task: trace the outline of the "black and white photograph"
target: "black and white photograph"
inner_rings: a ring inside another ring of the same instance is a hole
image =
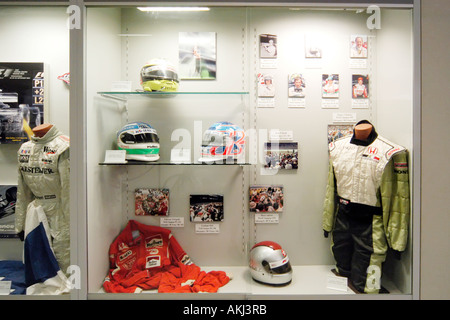
[[[317,36],[305,36],[305,58],[322,58],[323,51],[322,46],[322,42],[320,37],[316,35]]]
[[[211,80],[216,79],[217,66],[216,55],[216,32],[179,32],[179,73],[180,79],[184,79]]]
[[[299,164],[298,153],[298,142],[264,142],[264,149],[265,159],[264,168],[269,169],[273,169],[294,170],[298,169]]]
[[[224,208],[223,195],[213,194],[199,194],[195,195],[190,195],[190,222],[219,222],[224,220]]]
[[[262,34],[259,36],[260,44],[260,58],[277,58],[278,53],[277,42],[277,35],[269,34]]]
[[[135,215],[140,216],[167,216],[169,213],[169,189],[149,188],[139,188],[135,190]]]
[[[250,186],[249,197],[249,204],[250,212],[265,213],[263,212],[272,213],[278,213],[283,212],[284,204],[284,200],[283,185],[254,185]]]

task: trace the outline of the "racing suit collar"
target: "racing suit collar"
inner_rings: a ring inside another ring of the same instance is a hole
[[[355,134],[355,128],[353,131],[353,135],[350,141],[350,143],[361,146],[367,146],[373,143],[373,142],[378,136],[374,126],[369,121],[365,120],[360,120],[355,126],[355,127],[360,124],[366,123],[372,125],[372,130],[367,139],[366,140],[362,140],[356,139]]]
[[[53,125],[46,134],[42,137],[32,136],[31,139],[33,142],[38,143],[46,143],[54,139],[59,135],[60,135],[59,130]]]

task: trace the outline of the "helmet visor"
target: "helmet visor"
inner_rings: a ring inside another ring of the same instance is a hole
[[[158,67],[152,66],[147,66],[142,68],[141,73],[141,77],[143,82],[155,80],[170,80],[174,81],[179,82],[178,76],[177,73],[171,70],[167,69],[162,69]]]
[[[263,263],[264,266],[268,272],[270,272],[274,274],[284,274],[289,272],[292,270],[289,259],[287,256],[281,260],[270,262]]]
[[[289,273],[292,269],[290,263],[291,262],[288,262],[280,266],[273,268],[271,268],[271,272],[274,274],[282,274]]]
[[[126,132],[121,134],[120,138],[122,142],[127,144],[144,143],[152,143],[159,142],[159,139],[157,135],[153,133],[144,133],[134,134],[126,133]]]

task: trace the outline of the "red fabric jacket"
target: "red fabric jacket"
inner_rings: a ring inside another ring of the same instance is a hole
[[[126,227],[112,243],[109,250],[110,268],[108,275],[105,279],[103,285],[106,292],[117,293],[137,293],[143,290],[156,289],[160,292],[216,292],[222,286],[228,283],[230,279],[224,271],[213,271],[206,273],[193,263],[172,234],[170,230],[155,226],[144,225],[134,220],[130,220]]]

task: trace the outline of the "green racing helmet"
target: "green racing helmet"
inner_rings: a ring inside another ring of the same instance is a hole
[[[159,153],[160,149],[159,138],[155,129],[149,124],[142,122],[132,122],[124,126],[117,134],[117,141],[118,149],[126,151],[126,160],[149,161],[156,161],[160,159]]]

